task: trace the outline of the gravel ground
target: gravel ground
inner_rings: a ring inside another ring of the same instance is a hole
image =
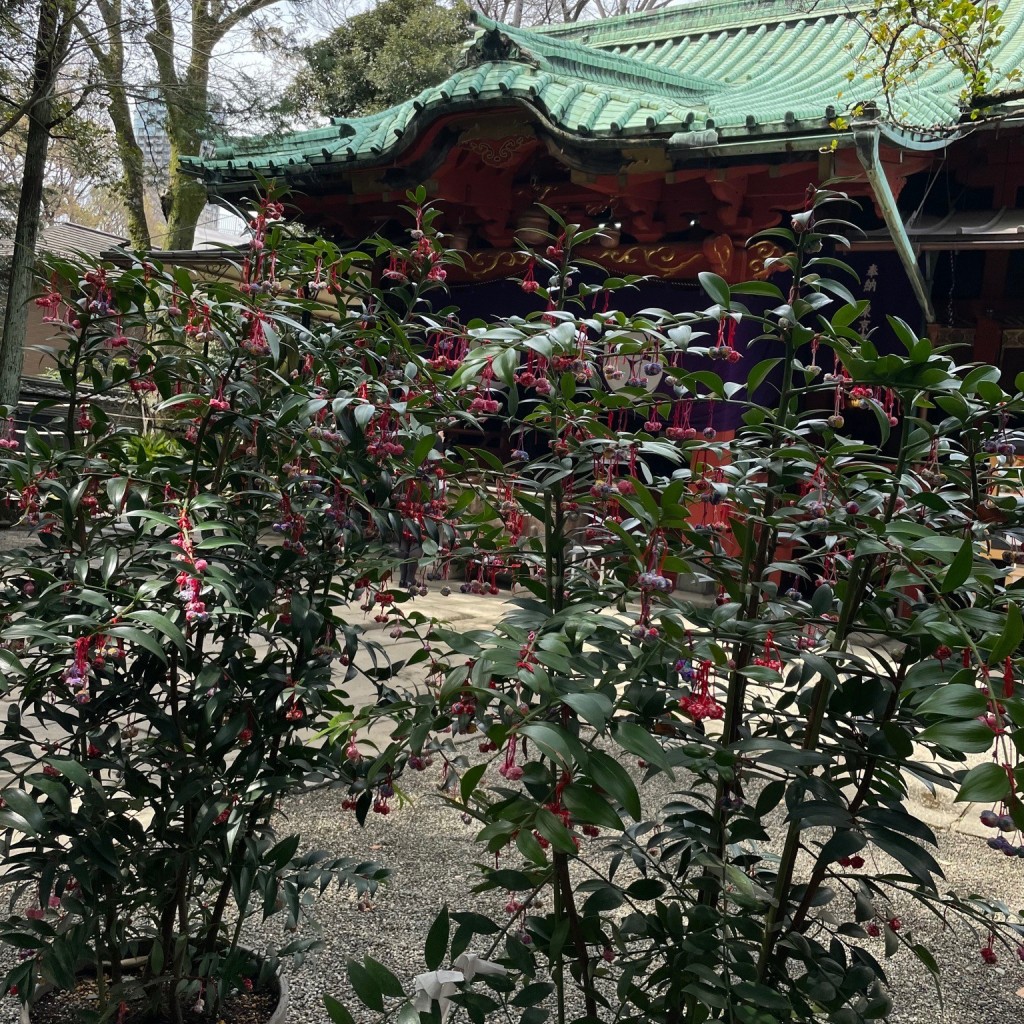
[[[406,979],[424,970],[421,950],[427,929],[444,902],[454,909],[495,910],[499,900],[492,894],[473,896],[473,830],[435,796],[433,772],[429,771],[409,781],[414,803],[384,819],[371,814],[363,831],[339,810],[340,797],[324,792],[305,797],[292,808],[291,817],[309,845],[380,859],[394,869],[393,878],[382,887],[371,912],[360,912],[351,892],[330,892],[316,907],[325,946],[292,976],[293,1022],[300,1024],[327,1024],[321,994],[332,993],[352,1009],[357,1021],[371,1021],[375,1015],[355,1013],[359,1005],[346,984],[344,960],[369,954]],[[983,964],[978,953],[983,939],[963,930],[944,930],[930,916],[915,907],[895,905],[907,932],[930,947],[944,971],[942,1011],[931,977],[913,956],[903,950],[886,963],[896,1007],[893,1024],[954,1024],[1020,1021],[1024,1016],[1024,965],[1007,953],[994,968]],[[987,849],[979,839],[948,830],[940,835],[938,856],[951,890],[1005,900],[1016,908],[1024,904],[1019,863]],[[881,938],[865,943],[881,961],[884,956]],[[891,862],[883,861],[878,868],[889,869]]]
[[[317,903],[311,920],[303,927],[320,933],[325,947],[310,955],[301,967],[290,969],[292,1004],[289,1024],[329,1024],[322,997],[330,993],[350,1007],[359,1023],[376,1019],[374,1014],[361,1011],[348,986],[344,969],[347,959],[371,955],[406,980],[423,971],[422,949],[426,931],[444,902],[453,910],[485,910],[501,916],[502,897],[496,894],[475,895],[470,891],[475,883],[473,829],[439,799],[434,768],[420,774],[411,773],[402,781],[412,801],[386,818],[371,813],[361,830],[350,813],[341,811],[341,794],[327,790],[308,794],[290,804],[282,827],[302,833],[304,846],[380,861],[393,869],[393,877],[381,887],[369,910],[362,910],[352,890],[330,889]],[[994,968],[982,964],[979,954],[982,938],[965,931],[942,930],[933,919],[912,906],[895,906],[906,930],[931,948],[944,971],[942,1010],[929,975],[911,955],[902,951],[886,964],[896,1005],[894,1024],[1003,1024],[1024,1019],[1024,965],[1007,953]],[[1018,908],[1024,902],[1019,863],[987,849],[981,839],[948,829],[939,834],[939,858],[951,889],[1001,899]],[[15,1000],[0,1001],[0,1023],[13,1024],[18,1018]],[[883,955],[881,938],[867,943],[880,960]],[[280,933],[276,919],[266,925],[265,938]],[[260,947],[260,929],[252,930],[251,945]],[[486,948],[470,949],[482,956]]]

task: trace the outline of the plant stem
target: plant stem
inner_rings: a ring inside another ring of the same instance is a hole
[[[764,508],[760,517],[762,522],[755,555],[751,561],[745,560],[742,578],[746,599],[737,620],[751,622],[757,619],[761,598],[761,578],[777,543],[777,530],[769,521],[776,511],[778,497],[775,490],[779,483],[778,474],[773,468],[768,475]],[[745,641],[736,652],[734,659],[735,667],[730,674],[724,709],[722,743],[726,748],[737,742],[744,711],[747,681],[743,673],[753,657],[754,646],[752,641]],[[784,332],[785,351],[783,377],[779,397],[778,414],[770,442],[773,449],[777,448],[789,426],[791,401],[794,396],[793,386],[795,351],[792,329]],[[726,847],[725,808],[726,783],[720,775],[716,787],[716,804],[713,811],[717,836],[718,858],[724,860]],[[709,884],[701,893],[701,902],[717,905],[721,887]],[[754,536],[754,524],[752,520],[748,525],[746,546],[748,551]],[[794,295],[799,286],[798,276],[794,281]]]
[[[99,918],[97,918],[96,923],[95,955],[96,977],[96,990],[97,1004],[101,1011],[106,1009],[108,997],[103,954],[104,944]]]
[[[552,539],[554,531],[554,527],[551,490],[545,489],[544,495],[545,561],[545,588],[548,608],[550,612],[554,610],[554,592],[553,588],[554,568],[554,555],[552,547]]]
[[[758,979],[762,980],[781,933],[781,925],[789,909],[789,895],[800,845],[801,821],[795,816],[790,823],[779,865],[772,905],[766,915],[765,927],[758,963]],[[853,557],[847,590],[833,638],[832,650],[845,651],[851,629],[872,574],[877,555]],[[821,676],[815,685],[802,744],[802,750],[811,750],[817,743],[831,693],[827,680]],[[905,405],[905,414],[902,420],[899,454],[893,477],[893,484],[885,509],[883,521],[887,524],[895,512],[903,474],[909,458],[908,441],[911,416]]]
[[[191,496],[196,486],[204,439],[215,411],[211,405],[205,412],[198,428],[194,448],[194,454],[188,483],[185,493],[182,497],[185,501]],[[235,353],[223,376],[226,380],[233,371],[240,357],[239,353]],[[223,439],[226,446],[227,439]]]
[[[70,383],[68,390],[68,412],[65,433],[69,452],[74,450],[75,444],[75,421],[77,410],[79,385],[78,373],[86,340],[87,325],[83,325],[80,329],[74,357],[71,368]]]
[[[559,946],[558,952],[552,963],[551,972],[556,991],[557,1024],[566,1024],[565,990],[564,975],[564,943]],[[556,926],[561,921],[564,911],[562,897],[562,889],[556,872],[553,878],[553,920]]]
[[[111,981],[115,987],[119,987],[123,979],[121,956],[122,950],[119,942],[115,941],[115,918],[116,894],[112,887],[108,890],[108,904],[110,908],[106,918],[106,934],[110,951]]]
[[[565,516],[562,498],[563,494],[562,486],[560,483],[553,485],[554,522],[549,547],[554,550],[553,611],[559,612],[564,608],[565,597]]]
[[[568,863],[568,856],[563,853],[554,853],[553,857],[556,880],[554,885],[561,890],[563,904],[568,917],[580,975],[580,983],[583,994],[586,1012],[589,1017],[596,1019],[597,1009],[593,986],[592,968],[577,908],[575,903]]]
[[[742,579],[744,589],[749,591],[739,616],[740,621],[752,621],[757,618],[761,595],[760,582],[770,554],[774,552],[776,531],[768,522],[776,510],[778,497],[775,490],[779,483],[777,470],[771,469],[766,480],[766,497],[761,517],[762,524],[753,560],[744,560]],[[736,667],[731,674],[723,720],[723,745],[729,745],[736,742],[743,710],[747,679],[741,674],[753,655],[753,643],[745,642],[735,654]],[[780,387],[778,413],[770,441],[771,449],[777,448],[789,426],[790,410],[793,397],[794,364],[796,355],[792,328],[783,333],[785,351],[782,383]],[[748,526],[746,548],[753,542],[754,526],[753,521]],[[799,289],[800,278],[799,271],[794,279],[790,302]],[[802,242],[798,254],[798,267],[801,263]]]
[[[788,931],[795,932],[800,930],[810,908],[813,898],[824,879],[830,865],[823,860],[819,860],[812,872],[803,896],[793,915]],[[860,782],[847,808],[851,818],[855,817],[867,796],[880,758],[876,755],[868,758]],[[898,672],[889,701],[879,723],[882,726],[890,720],[898,707],[900,690],[907,666],[903,664]]]

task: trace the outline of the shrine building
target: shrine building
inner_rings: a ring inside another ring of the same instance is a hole
[[[804,205],[807,188],[837,177],[858,205],[848,215],[864,230],[845,257],[861,275],[850,289],[873,302],[860,327],[881,326],[890,312],[942,341],[963,346],[963,358],[996,362],[1011,381],[1024,365],[1024,93],[1006,77],[1024,58],[1024,0],[1006,0],[991,92],[977,101],[978,119],[961,108],[962,81],[946,62],[919,69],[894,98],[891,114],[857,56],[865,52],[864,0],[698,0],[649,13],[533,29],[516,29],[476,16],[477,31],[448,80],[387,111],[266,140],[238,141],[182,163],[205,183],[212,197],[232,201],[255,192],[262,177],[287,186],[299,220],[344,245],[376,233],[402,238],[406,191],[422,184],[445,211],[440,226],[465,256],[465,271],[450,274],[453,298],[467,317],[524,313],[538,303],[509,279],[522,276],[527,263],[517,244],[550,225],[538,202],[585,227],[602,226],[605,237],[583,254],[613,274],[650,275],[621,308],[655,306],[681,311],[708,305],[695,280],[706,269],[734,282],[763,275],[772,244],[745,245],[753,233],[782,224]]]

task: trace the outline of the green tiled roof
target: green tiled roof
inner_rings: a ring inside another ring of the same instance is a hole
[[[862,0],[700,0],[650,13],[530,30],[509,28],[477,15],[479,31],[467,48],[458,69],[446,81],[391,109],[365,117],[333,120],[329,126],[270,139],[249,140],[217,148],[209,158],[184,158],[182,166],[216,184],[251,179],[255,172],[269,176],[336,167],[376,166],[389,160],[435,118],[469,108],[521,105],[549,130],[581,139],[620,145],[639,139],[696,147],[798,134],[835,134],[827,123],[854,99],[870,99],[871,83],[852,87],[845,77],[865,39],[856,14],[868,5]],[[925,126],[948,126],[958,123],[960,83],[952,69],[943,64],[921,72],[899,102],[906,107],[905,122]],[[1024,62],[1024,0],[1007,0],[1003,21],[1005,30],[993,63],[1005,73]],[[992,86],[995,92],[1006,82],[998,79]]]

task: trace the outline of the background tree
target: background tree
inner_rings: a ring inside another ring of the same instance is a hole
[[[469,7],[462,3],[449,7],[434,0],[383,0],[375,8],[350,17],[325,38],[301,49],[304,63],[286,97],[292,112],[333,116],[362,116],[402,102],[429,86],[441,82],[451,73],[464,41],[470,36]]]
[[[912,88],[914,79],[934,66],[948,65],[962,80],[959,101],[966,117],[976,121],[1001,98],[990,94],[992,82],[1002,73],[1010,83],[1020,81],[1020,69],[998,69],[992,60],[1003,32],[1003,6],[993,0],[964,0],[954,3],[944,0],[889,0],[875,9],[862,12],[861,19],[865,34],[863,50],[857,55],[847,77],[851,83],[859,80],[876,83],[887,119],[906,128],[933,131],[936,126],[910,124],[902,98]]]
[[[670,0],[475,0],[473,6],[488,17],[516,27],[549,24],[561,24],[657,10],[667,6]]]
[[[14,230],[29,128],[29,117],[41,100],[49,99],[53,105],[48,126],[51,143],[61,143],[60,147],[48,146],[47,161],[51,161],[57,148],[65,164],[76,163],[87,171],[86,151],[98,145],[98,136],[88,114],[87,106],[94,98],[96,83],[87,64],[82,61],[82,43],[72,34],[64,43],[62,52],[58,53],[51,48],[47,55],[53,64],[53,81],[40,81],[35,73],[38,54],[37,33],[41,13],[38,0],[14,0],[0,9],[0,168],[0,231],[11,236]],[[74,8],[71,3],[62,8],[69,19]],[[51,195],[44,187],[44,200]]]
[[[102,111],[94,111],[92,116],[76,116],[52,130],[43,180],[41,207],[41,223],[45,226],[66,220],[125,236],[128,228],[117,184],[120,169],[111,133],[98,124],[95,116]],[[0,137],[0,190],[0,230],[9,236],[13,234],[15,209],[20,188],[25,152],[25,130],[14,130]],[[4,211],[9,213],[8,222],[3,224]]]
[[[132,125],[132,101],[155,98],[166,110],[164,123],[170,146],[168,182],[162,199],[167,226],[164,248],[187,249],[193,244],[196,223],[207,201],[203,186],[178,170],[179,156],[198,153],[217,129],[211,114],[216,83],[223,78],[233,98],[225,117],[241,122],[255,116],[258,123],[266,112],[275,108],[272,74],[249,74],[236,63],[228,65],[218,54],[229,42],[241,44],[233,34],[256,26],[254,16],[272,6],[277,0],[196,0],[195,4],[176,0],[152,0],[131,9],[119,0],[95,0],[75,21],[101,72],[109,114],[123,171],[123,185],[132,241],[145,248],[151,240],[145,217],[146,177],[144,155]]]
[[[42,0],[38,12],[37,30],[33,49],[32,70],[24,100],[8,117],[11,129],[24,118],[27,124],[20,190],[0,353],[0,406],[15,406],[18,400],[27,309],[32,290],[36,247],[39,231],[44,177],[51,130],[63,115],[59,112],[56,88],[60,71],[70,53],[72,37],[72,14],[68,0]]]

